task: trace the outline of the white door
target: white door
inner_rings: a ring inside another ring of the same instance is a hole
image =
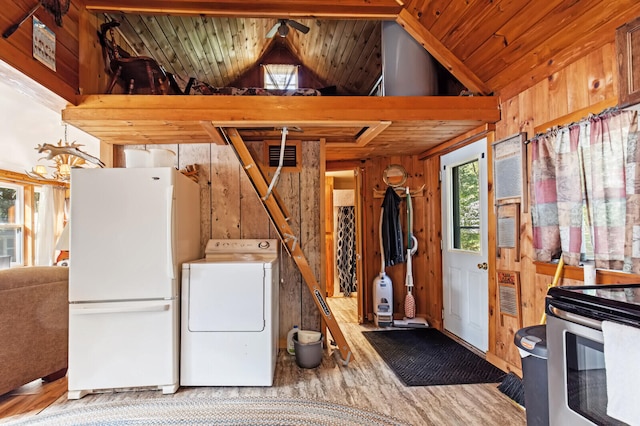
[[[101,303],[71,304],[69,310],[69,362],[68,387],[70,391],[153,386],[175,386],[178,382],[178,302],[174,300],[140,301]]]
[[[112,169],[73,169],[71,181],[70,249],[71,262],[69,282],[69,301],[102,301],[148,299],[178,297],[173,265],[173,173],[171,168],[116,168]]]
[[[488,283],[487,260],[487,204],[486,138],[441,157],[442,187],[443,283],[444,328],[485,353],[488,348]]]

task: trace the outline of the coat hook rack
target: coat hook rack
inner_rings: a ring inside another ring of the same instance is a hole
[[[420,197],[424,196],[424,191],[426,186],[424,183],[421,187],[413,190],[409,190],[411,197]],[[374,187],[373,192],[374,198],[384,198],[384,196],[386,191],[379,190]],[[394,187],[394,189],[398,195],[402,197],[406,195],[406,187]]]

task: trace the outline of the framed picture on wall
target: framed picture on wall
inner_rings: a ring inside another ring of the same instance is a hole
[[[517,202],[521,204],[526,213],[528,204],[527,195],[526,152],[526,132],[522,132],[493,143],[493,181],[495,201],[497,205],[504,204],[511,202]]]

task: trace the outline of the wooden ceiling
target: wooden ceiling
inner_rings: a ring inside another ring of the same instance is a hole
[[[295,20],[310,28],[308,35],[291,29],[286,37],[264,37],[279,20],[272,18],[247,18],[192,16],[140,15],[119,13],[106,15],[106,18],[121,22],[119,30],[137,54],[152,57],[168,71],[179,77],[179,82],[183,87],[191,76],[216,87],[238,86],[237,81],[257,64],[266,52],[280,43],[299,59],[299,64],[312,71],[321,83],[317,89],[326,86],[335,86],[340,95],[368,95],[381,75],[381,25],[379,21],[302,19]]]
[[[396,20],[417,40],[461,83],[476,95],[495,95],[507,100],[604,44],[613,42],[616,28],[640,14],[640,2],[633,0],[532,1],[528,0],[461,1],[439,0],[303,0],[268,0],[210,2],[199,0],[177,2],[168,0],[83,0],[88,10],[100,16],[108,15],[122,21],[122,33],[139,54],[153,56],[170,71],[182,77],[194,76],[218,86],[232,84],[259,59],[273,41],[264,36],[278,18],[293,18],[310,27],[310,32],[304,35],[292,30],[286,38],[286,46],[326,85],[336,85],[343,94],[366,95],[380,74],[380,20]],[[382,155],[419,153],[500,117],[488,120],[480,105],[474,118],[448,109],[448,113],[434,118],[434,109],[424,108],[419,115],[410,109],[411,98],[381,106],[387,112],[392,104],[397,112],[344,119],[341,115],[360,101],[369,104],[365,98],[339,98],[346,100],[344,109],[336,102],[336,114],[318,113],[305,123],[309,135],[327,137],[329,158],[363,158]],[[82,111],[69,108],[66,116],[112,141],[163,143],[156,135],[163,126],[142,130],[138,138],[127,134],[131,129],[117,120],[88,122]],[[268,108],[272,101],[256,100],[263,115],[256,123],[241,124],[247,117],[235,117],[234,127],[245,128],[243,138],[271,137],[266,128],[293,124],[282,118],[280,108]],[[206,100],[203,109],[220,111],[219,100]],[[364,132],[376,135],[363,146],[357,142]],[[285,110],[299,101],[278,98]],[[451,98],[442,97],[439,104],[445,109]],[[174,136],[186,142],[190,136],[185,132]],[[215,116],[203,121],[216,123]],[[232,115],[222,114],[223,122]],[[152,117],[146,117],[145,123],[152,123]],[[98,101],[87,97],[89,103]]]

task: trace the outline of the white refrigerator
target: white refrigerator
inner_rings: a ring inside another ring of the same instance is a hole
[[[173,393],[179,388],[179,312],[180,276],[182,263],[200,258],[200,218],[199,185],[172,168],[113,168],[109,169],[74,169],[71,174],[70,229],[68,399],[78,399],[88,393],[104,390],[127,388],[159,388],[165,393]]]

